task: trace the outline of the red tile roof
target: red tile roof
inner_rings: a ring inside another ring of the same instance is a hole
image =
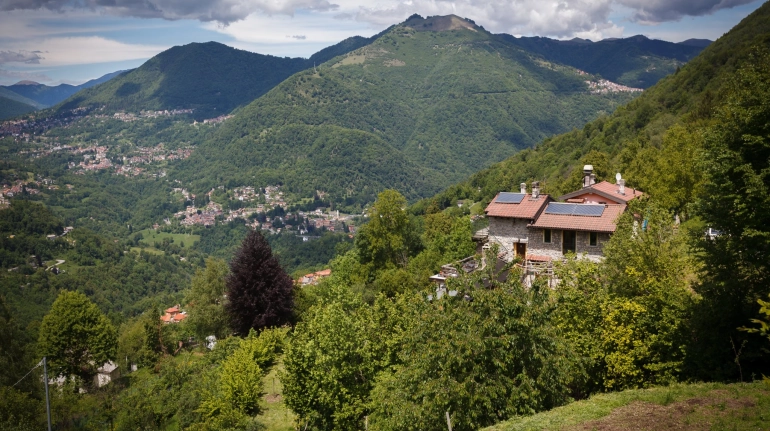
[[[519,204],[511,203],[500,203],[496,202],[499,193],[485,209],[486,216],[495,217],[520,218],[525,219],[535,219],[549,201],[554,201],[549,195],[541,195],[534,200],[531,195],[525,195],[524,199]]]
[[[583,195],[593,193],[607,198],[608,199],[620,204],[625,203],[635,198],[641,197],[644,193],[630,187],[625,187],[625,194],[621,195],[618,191],[620,186],[604,181],[603,181],[584,188],[564,195],[558,198],[561,201],[577,198]]]
[[[536,228],[568,230],[602,232],[613,233],[616,229],[616,222],[618,217],[625,211],[626,204],[613,205],[606,205],[605,209],[600,217],[585,216],[579,215],[563,215],[542,213],[537,219],[535,223],[528,226]]]
[[[176,306],[169,308],[165,310],[166,313],[170,313],[172,314],[180,312],[179,308]]]
[[[552,260],[551,256],[539,255],[531,254],[527,254],[526,259],[531,261],[548,262]]]

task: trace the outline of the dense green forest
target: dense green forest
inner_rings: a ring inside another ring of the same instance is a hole
[[[16,117],[33,111],[36,109],[34,106],[5,97],[0,96],[0,120],[4,120],[10,118]]]

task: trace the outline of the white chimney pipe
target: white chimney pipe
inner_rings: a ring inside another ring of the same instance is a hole
[[[591,185],[590,178],[593,172],[593,166],[591,165],[584,165],[583,170],[584,175],[583,184],[583,188],[588,187]]]
[[[625,195],[625,181],[624,179],[620,179],[619,181],[618,179],[618,184],[619,188],[618,189],[618,193],[622,195]]]
[[[526,194],[526,183],[521,183],[520,186],[520,190],[521,194]]]

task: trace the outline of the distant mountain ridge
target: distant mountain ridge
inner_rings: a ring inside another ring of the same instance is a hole
[[[575,39],[564,41],[540,37],[516,37],[504,34],[498,36],[529,51],[543,56],[546,60],[572,66],[587,72],[600,75],[606,79],[631,87],[648,88],[656,83],[662,78],[670,74],[700,53],[711,42],[707,40],[693,39],[678,43],[650,39],[642,35],[628,37],[607,39],[595,42],[585,39]]]
[[[21,81],[10,86],[2,87],[37,103],[39,109],[56,105],[79,91],[107,81],[127,71],[117,71],[105,75],[99,78],[90,80],[80,85],[61,84],[56,86],[50,86],[31,81]]]
[[[64,110],[85,106],[102,106],[111,111],[122,110],[136,112],[143,110],[178,109],[194,109],[194,116],[198,119],[216,117],[248,103],[262,95],[296,72],[307,69],[370,42],[373,38],[353,37],[320,51],[307,59],[263,55],[233,48],[216,42],[196,43],[171,48],[155,56],[138,68],[123,74],[104,84],[96,86],[72,97],[57,108]]]

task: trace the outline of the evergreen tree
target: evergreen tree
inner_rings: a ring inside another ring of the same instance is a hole
[[[246,336],[251,328],[260,329],[282,325],[290,322],[293,315],[293,282],[281,267],[277,259],[273,254],[267,240],[258,231],[252,231],[247,235],[232,261],[230,266],[231,272],[227,279],[227,293],[228,299],[227,310],[230,317],[231,328],[238,334]]]

